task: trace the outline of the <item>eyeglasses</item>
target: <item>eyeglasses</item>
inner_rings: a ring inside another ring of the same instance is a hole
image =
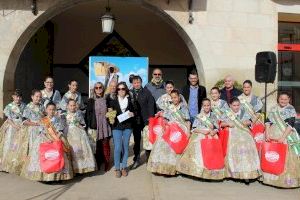
[[[50,84],[54,82],[46,82],[44,83],[49,83]]]
[[[125,91],[127,89],[123,88],[117,88],[118,91]]]
[[[102,89],[102,87],[96,87],[93,89]]]
[[[152,74],[155,76],[161,76],[163,74]]]

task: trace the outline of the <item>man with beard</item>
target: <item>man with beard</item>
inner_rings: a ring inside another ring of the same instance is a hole
[[[165,83],[162,78],[162,73],[161,69],[157,68],[153,70],[152,76],[152,80],[148,83],[147,83],[145,87],[150,91],[155,100],[156,102],[160,96],[166,93],[165,88]]]
[[[133,169],[137,168],[140,164],[140,151],[141,137],[141,133],[143,129],[148,123],[149,118],[154,116],[155,114],[155,102],[150,92],[147,88],[143,88],[142,85],[142,78],[139,76],[135,76],[133,77],[132,78],[132,88],[130,91],[130,95],[133,102],[134,108],[134,122],[133,127],[134,145],[133,150],[134,148],[134,164],[132,165],[132,169]],[[150,151],[146,151],[146,152],[147,159],[150,153]]]

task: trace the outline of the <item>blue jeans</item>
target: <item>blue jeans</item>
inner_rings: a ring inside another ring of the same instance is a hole
[[[123,169],[127,167],[128,154],[129,150],[129,144],[130,138],[132,131],[132,129],[116,130],[116,129],[112,131],[113,136],[114,150],[114,166],[116,170],[118,170]],[[122,157],[121,159],[121,155],[122,153]]]

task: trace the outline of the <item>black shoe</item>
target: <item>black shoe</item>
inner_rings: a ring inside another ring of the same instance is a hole
[[[139,160],[136,160],[131,167],[131,169],[135,169],[139,167],[140,163]]]
[[[249,179],[245,179],[245,185],[249,186],[250,184],[250,180]]]

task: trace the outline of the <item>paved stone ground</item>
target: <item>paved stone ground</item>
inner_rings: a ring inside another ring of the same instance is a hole
[[[38,182],[30,181],[14,175],[0,172],[0,200],[83,200],[166,200],[218,200],[300,200],[300,189],[279,189],[262,185],[258,182],[252,183],[248,186],[242,183],[230,181],[218,182],[206,182],[191,178],[182,176],[172,177],[157,176],[147,172],[145,164],[135,170],[129,172],[129,176],[118,179],[114,177],[114,173],[113,169],[106,173],[102,171],[77,177],[70,181],[53,184],[46,184]],[[132,159],[132,151],[131,156],[129,163]]]

